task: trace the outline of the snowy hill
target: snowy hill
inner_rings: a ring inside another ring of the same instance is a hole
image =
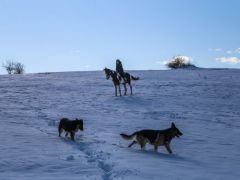
[[[222,179],[235,180],[240,177],[240,143],[239,139],[240,133],[240,70],[177,70],[173,71],[135,71],[130,73],[143,79],[133,83],[133,96],[115,97],[112,82],[106,80],[103,72],[80,72],[0,76],[0,180],[27,179],[43,180],[54,179],[59,180],[72,179],[100,180],[125,179],[134,180],[153,179],[186,180],[201,179],[218,180]],[[174,154],[169,155],[163,146],[159,148],[158,153],[154,152],[152,146],[147,146],[146,150],[141,150],[137,144],[131,148],[127,148],[129,142],[121,138],[119,134],[124,132],[129,134],[140,129],[164,129],[170,127],[171,122],[175,122],[176,126],[185,134],[180,138],[174,138],[171,145]],[[61,117],[78,118],[84,118],[84,132],[78,132],[76,136],[76,142],[72,142],[69,138],[59,138],[57,130],[58,122]]]

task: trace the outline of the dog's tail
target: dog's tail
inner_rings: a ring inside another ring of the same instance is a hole
[[[132,133],[134,134],[129,135],[122,133],[119,135],[123,137],[122,138],[126,139],[124,140],[129,140],[133,139],[136,134],[138,133],[136,132]]]
[[[134,80],[139,80],[140,78],[139,77],[135,77],[131,75],[131,79]]]

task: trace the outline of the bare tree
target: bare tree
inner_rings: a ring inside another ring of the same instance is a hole
[[[19,62],[14,62],[10,60],[8,60],[4,63],[2,64],[4,65],[2,65],[5,70],[6,70],[8,74],[23,74],[25,70],[24,64],[23,64]]]
[[[4,70],[6,70],[8,74],[13,74],[15,67],[15,63],[13,61],[9,60],[8,60],[4,63],[3,63],[2,67],[6,69]]]
[[[20,63],[21,62],[17,62],[15,63],[14,64],[14,74],[23,74],[25,70],[24,69],[24,64]]]
[[[195,65],[191,64],[189,59],[186,58],[188,57],[182,56],[175,56],[172,61],[171,61],[166,64],[167,66],[168,67],[172,69],[185,68],[190,67],[194,68],[192,67],[196,67]]]

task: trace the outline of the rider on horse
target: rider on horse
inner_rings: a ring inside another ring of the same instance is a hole
[[[116,61],[116,71],[119,75],[119,76],[125,80],[126,82],[125,73],[126,72],[124,72],[122,64],[120,60],[118,58]]]

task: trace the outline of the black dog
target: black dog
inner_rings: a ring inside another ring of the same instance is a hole
[[[60,121],[58,129],[59,133],[59,137],[60,137],[62,132],[63,132],[64,129],[66,133],[65,136],[68,136],[68,133],[70,133],[71,138],[74,142],[74,137],[76,132],[80,129],[82,132],[83,130],[83,121],[82,119],[70,120],[67,118],[62,118]]]

